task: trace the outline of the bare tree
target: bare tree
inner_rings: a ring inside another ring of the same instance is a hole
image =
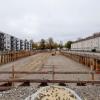
[[[48,45],[50,50],[52,50],[54,46],[54,43],[53,38],[49,38],[48,41]]]
[[[40,43],[40,47],[39,45],[40,49],[42,49],[42,50],[46,48],[46,41],[43,39],[41,39]]]

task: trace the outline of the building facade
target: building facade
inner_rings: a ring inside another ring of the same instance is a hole
[[[30,40],[29,43],[29,50],[32,50],[33,46],[32,48],[33,42],[33,40]]]
[[[29,40],[22,40],[20,39],[5,33],[1,32],[0,33],[0,51],[17,51],[24,50],[29,51],[27,50],[32,50],[32,40],[28,41]]]
[[[20,51],[20,39],[16,38],[16,51]]]
[[[10,51],[11,49],[11,36],[8,34],[4,34],[4,51]]]
[[[20,50],[23,51],[24,49],[24,41],[22,40],[20,40]]]
[[[28,40],[26,39],[25,38],[24,44],[24,48],[26,51],[30,50],[30,44]]]
[[[5,36],[4,38],[4,33],[0,32],[0,51],[4,51],[4,42]]]
[[[86,51],[91,51],[95,50],[96,51],[100,51],[100,33],[95,33],[95,34],[91,36],[84,39],[79,40],[72,43],[71,48],[71,50]]]
[[[11,36],[11,51],[16,51],[16,38],[13,36]]]

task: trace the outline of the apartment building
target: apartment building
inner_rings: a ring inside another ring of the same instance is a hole
[[[4,40],[5,36],[4,38],[4,33],[0,32],[0,51],[3,51],[4,49]]]
[[[2,32],[0,32],[0,51],[10,51],[11,47],[11,38],[9,34],[6,34]]]
[[[16,51],[20,51],[20,39],[16,38]]]
[[[0,33],[0,51],[16,51],[25,50],[29,51],[27,50],[32,50],[32,42],[33,44],[32,40],[28,41],[29,40],[22,40],[20,39],[5,33],[1,32]]]
[[[30,40],[29,43],[29,50],[33,50],[32,49],[33,40]]]
[[[94,33],[93,35],[83,39],[81,39],[72,43],[71,48],[71,50],[86,51],[91,51],[95,50],[96,51],[100,51],[100,33]]]
[[[28,51],[29,49],[29,43],[27,39],[25,39],[24,44],[24,50]]]
[[[16,38],[13,36],[11,36],[11,51],[16,51]]]
[[[4,51],[10,51],[11,49],[11,36],[8,34],[4,34]]]
[[[24,45],[25,45],[23,40],[20,40],[20,50],[24,50]]]

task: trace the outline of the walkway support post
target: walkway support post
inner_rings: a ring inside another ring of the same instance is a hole
[[[15,75],[14,71],[15,69],[14,68],[14,64],[12,67],[12,79],[14,80],[15,79]],[[12,86],[14,87],[14,82],[12,82]]]

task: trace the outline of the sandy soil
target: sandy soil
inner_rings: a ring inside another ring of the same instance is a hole
[[[63,87],[55,86],[51,86],[49,87],[45,87],[44,89],[44,87],[39,90],[38,89],[38,93],[37,91],[35,95],[31,96],[34,97],[31,99],[45,100],[81,100],[79,97],[77,98],[76,94],[71,90],[67,88]],[[25,99],[28,100],[30,99]],[[36,98],[35,96],[36,95]]]

